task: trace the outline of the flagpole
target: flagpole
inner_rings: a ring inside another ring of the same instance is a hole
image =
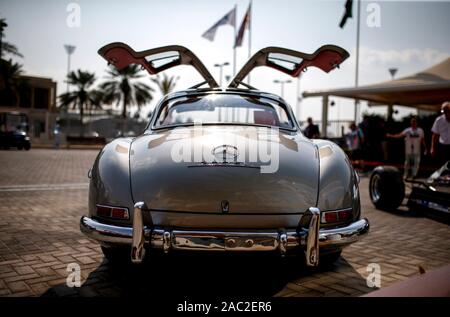
[[[237,34],[237,3],[235,6],[235,13],[234,26],[234,30],[233,47],[233,78],[236,74],[236,47],[235,42]]]
[[[355,87],[358,87],[359,75],[359,58],[360,28],[360,0],[357,0],[357,28],[356,49],[356,57],[355,78]],[[358,124],[359,114],[359,100],[355,98],[354,111],[354,120],[356,124]]]
[[[250,0],[250,14],[248,24],[248,57],[246,58],[250,59],[250,57],[252,49],[252,4],[253,4],[252,0]],[[250,72],[247,76],[247,84],[251,85],[250,84]]]
[[[248,59],[252,58],[251,57],[251,38],[252,30],[251,26],[252,22],[252,9],[253,11],[252,4],[252,0],[250,0],[250,8],[249,23],[248,27],[249,29],[248,46]],[[248,75],[248,80],[247,82],[250,86],[250,72]]]

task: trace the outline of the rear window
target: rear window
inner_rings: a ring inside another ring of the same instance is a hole
[[[274,126],[291,130],[294,126],[283,104],[267,98],[254,96],[248,96],[229,94],[207,94],[209,95],[182,97],[168,100],[160,109],[155,122],[155,127],[160,127],[182,125],[192,125],[196,122],[200,122],[203,124],[238,124],[251,125]]]

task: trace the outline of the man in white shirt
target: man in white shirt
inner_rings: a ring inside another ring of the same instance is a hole
[[[442,115],[436,118],[431,130],[433,132],[431,150],[431,155],[439,160],[439,163],[442,164],[450,160],[450,102],[444,102],[441,109]]]
[[[404,178],[407,178],[411,169],[411,177],[414,178],[416,177],[419,169],[420,160],[421,156],[421,146],[425,147],[424,148],[424,154],[426,154],[426,145],[424,139],[424,130],[417,126],[417,119],[414,117],[412,117],[410,123],[410,127],[397,134],[387,134],[387,137],[394,138],[405,138],[405,153],[404,174]]]

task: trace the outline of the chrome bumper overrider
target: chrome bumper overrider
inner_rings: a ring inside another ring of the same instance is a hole
[[[161,249],[165,252],[172,250],[221,251],[235,251],[239,252],[254,251],[278,251],[282,256],[293,250],[304,250],[306,258],[306,265],[313,266],[318,265],[319,247],[343,247],[356,241],[369,232],[369,223],[367,219],[361,219],[345,227],[330,229],[319,229],[320,217],[320,211],[316,208],[310,208],[303,216],[298,230],[284,231],[270,230],[260,231],[230,231],[165,229],[156,227],[150,228],[143,225],[142,216],[143,205],[138,203],[135,208],[133,227],[124,227],[104,224],[88,217],[83,216],[80,221],[80,230],[89,237],[103,243],[120,244],[128,244],[132,246],[131,260],[136,263],[141,262],[145,254],[144,244],[155,249]]]

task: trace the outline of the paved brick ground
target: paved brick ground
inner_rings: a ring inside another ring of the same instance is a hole
[[[153,255],[141,266],[133,266],[128,264],[112,265],[104,259],[99,247],[85,238],[78,230],[79,217],[85,213],[87,201],[87,171],[95,158],[97,151],[31,150],[30,152],[0,151],[0,296],[98,296],[177,293],[184,294],[235,294],[289,296],[357,296],[374,290],[366,286],[367,268],[368,263],[378,263],[382,269],[381,287],[418,275],[418,266],[430,270],[450,263],[450,226],[418,215],[413,215],[402,209],[395,213],[390,213],[374,210],[368,198],[367,187],[368,178],[362,178],[361,187],[363,215],[371,220],[371,233],[367,238],[345,249],[343,256],[333,267],[325,269],[308,269],[293,260],[242,256],[234,257],[215,255],[173,255],[167,256]],[[70,288],[66,286],[67,268],[68,263],[77,263],[81,266],[82,288]],[[50,184],[53,190],[44,190]]]

